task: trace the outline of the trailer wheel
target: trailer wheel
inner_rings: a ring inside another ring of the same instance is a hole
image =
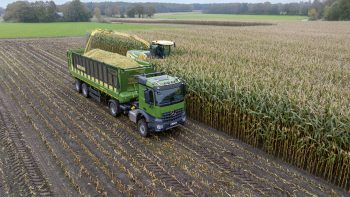
[[[88,98],[89,97],[89,93],[88,86],[86,83],[83,83],[82,86],[82,93],[84,97]]]
[[[75,81],[75,89],[79,94],[81,91],[81,81],[77,79]]]
[[[115,117],[119,115],[120,115],[121,112],[119,102],[114,100],[111,100],[109,103],[109,108],[111,115]]]
[[[141,136],[143,137],[147,137],[149,136],[149,132],[148,125],[145,119],[143,118],[141,119],[137,122],[138,130]]]

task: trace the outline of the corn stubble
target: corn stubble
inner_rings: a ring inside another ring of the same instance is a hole
[[[350,36],[345,33],[350,31],[350,26],[346,23],[339,22],[331,23],[320,22],[312,23],[296,23],[284,22],[275,26],[231,28],[225,27],[198,27],[190,29],[180,29],[164,30],[156,32],[138,32],[150,40],[155,39],[177,40],[178,47],[174,55],[165,60],[154,60],[159,70],[165,71],[183,78],[189,86],[189,93],[187,97],[187,109],[189,116],[230,134],[248,143],[261,148],[268,152],[312,173],[322,177],[346,189],[350,188],[350,73],[350,60],[348,56],[350,52]]]

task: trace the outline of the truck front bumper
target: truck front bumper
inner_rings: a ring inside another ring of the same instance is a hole
[[[165,121],[161,119],[155,119],[151,122],[148,123],[149,129],[152,131],[159,132],[171,129],[172,128],[176,127],[185,123],[186,119],[186,115],[184,113],[182,116],[176,119],[171,120],[169,121]]]

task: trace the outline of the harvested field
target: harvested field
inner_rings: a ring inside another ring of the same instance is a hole
[[[265,22],[259,22],[239,21],[225,21],[205,20],[182,20],[162,19],[122,19],[117,18],[109,20],[114,23],[129,23],[158,24],[173,24],[194,25],[200,25],[221,26],[260,26],[273,25],[273,23]]]
[[[227,196],[231,194],[259,196],[313,196],[348,195],[347,193],[285,163],[279,161],[260,151],[202,125],[190,120],[185,126],[145,139],[137,134],[135,126],[126,117],[112,118],[105,107],[76,93],[73,89],[73,79],[69,76],[66,61],[66,49],[73,47],[83,47],[84,38],[64,38],[60,39],[25,40],[0,40],[0,126],[1,130],[0,141],[2,148],[0,152],[0,194],[29,194],[70,196],[85,195],[98,196],[102,195],[117,196],[125,195],[138,196]]]

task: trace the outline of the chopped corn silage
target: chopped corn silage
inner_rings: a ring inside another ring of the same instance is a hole
[[[116,67],[125,69],[130,68],[135,68],[140,66],[138,63],[130,58],[123,56],[119,54],[106,51],[99,49],[92,49],[83,55],[90,58]]]

